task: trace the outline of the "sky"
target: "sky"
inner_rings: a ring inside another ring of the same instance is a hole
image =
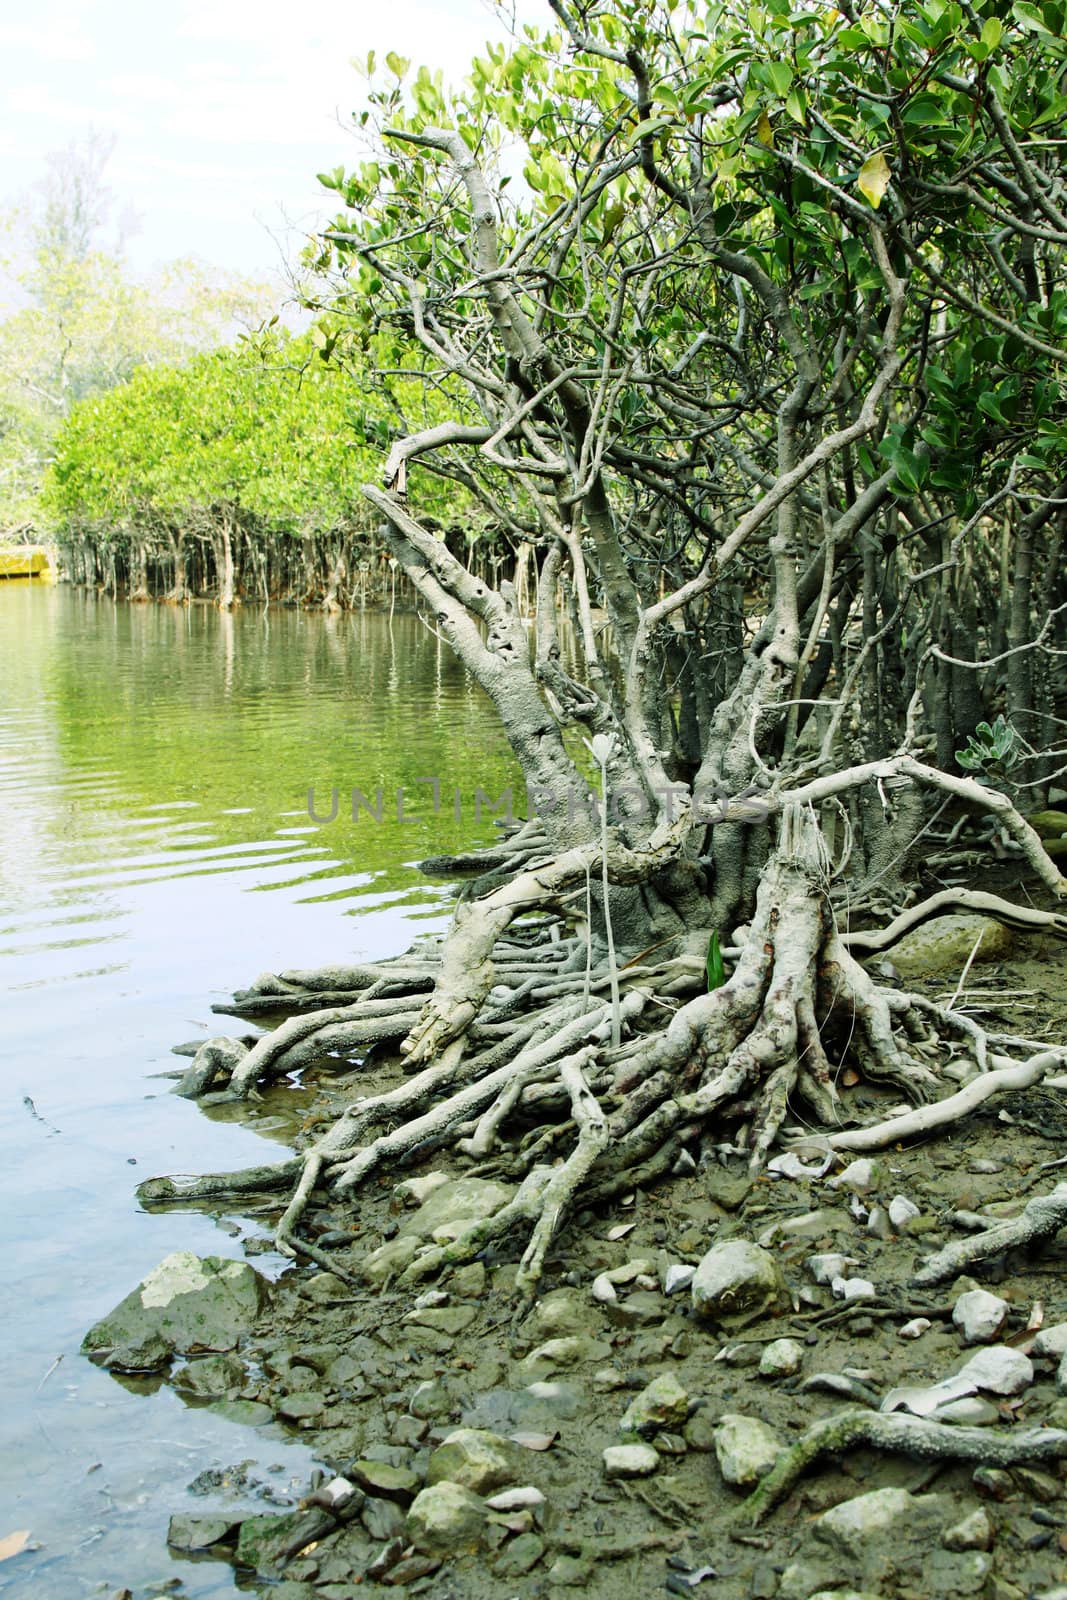
[[[457,81],[488,38],[504,40],[511,0],[310,0],[168,0],[163,6],[138,0],[41,0],[0,18],[0,210],[17,203],[44,174],[47,155],[94,130],[117,141],[105,175],[119,208],[134,218],[126,249],[135,269],[146,271],[165,260],[189,256],[260,279],[278,276],[285,255],[295,255],[308,230],[330,213],[329,198],[315,183],[315,173],[357,161],[360,148],[346,126],[365,93],[365,83],[350,62],[392,49]],[[546,0],[518,0],[526,20],[552,20]]]

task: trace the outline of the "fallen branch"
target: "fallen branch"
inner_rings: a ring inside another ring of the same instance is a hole
[[[955,1277],[963,1269],[976,1262],[988,1259],[1006,1250],[1039,1244],[1052,1237],[1067,1223],[1067,1185],[1061,1185],[1049,1195],[1033,1197],[1019,1216],[949,1244],[926,1261],[911,1280],[917,1286],[928,1286]]]
[[[954,1460],[1001,1468],[1025,1463],[1067,1458],[1067,1431],[1056,1429],[1013,1430],[1004,1434],[994,1429],[948,1425],[896,1414],[847,1411],[813,1424],[795,1445],[781,1452],[772,1468],[738,1510],[738,1521],[752,1525],[760,1523],[791,1490],[804,1471],[820,1456],[862,1446],[930,1461]]]
[[[829,1148],[840,1151],[862,1151],[878,1149],[905,1139],[915,1138],[963,1118],[997,1093],[1029,1088],[1040,1081],[1049,1070],[1062,1064],[1063,1050],[1044,1051],[1022,1063],[1015,1063],[1004,1057],[993,1056],[996,1068],[979,1075],[953,1095],[867,1127],[843,1131],[829,1136],[826,1141]]]

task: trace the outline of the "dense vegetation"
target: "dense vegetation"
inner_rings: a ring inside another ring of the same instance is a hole
[[[958,1117],[943,1068],[974,1074],[972,1105],[1006,1085],[1032,1085],[1065,1057],[1046,1041],[999,1034],[861,964],[946,906],[969,906],[1019,926],[1067,932],[1067,918],[959,885],[960,838],[980,863],[996,848],[1055,903],[1067,884],[1025,817],[1063,776],[1065,711],[1062,545],[1067,509],[1067,201],[1063,157],[1067,48],[1063,0],[840,0],[839,8],[549,1],[558,25],[476,62],[460,96],[392,56],[365,120],[373,158],[324,178],[344,206],[318,260],[337,327],[330,358],[363,384],[366,313],[420,350],[426,392],[463,401],[396,438],[363,495],[384,520],[395,561],[495,707],[527,780],[531,816],[458,912],[443,952],[418,948],[394,963],[280,975],[244,998],[249,1011],[296,1014],[255,1044],[215,1039],[200,1052],[183,1089],[249,1095],[259,1079],[398,1039],[409,1075],[387,1093],[359,1100],[307,1149],[279,1241],[322,1258],[296,1231],[317,1183],[343,1192],[447,1144],[521,1182],[513,1202],[454,1241],[408,1260],[406,1282],[470,1259],[514,1228],[528,1237],[517,1285],[532,1294],[563,1218],[705,1154],[743,1153],[756,1172],[792,1118],[873,1148]],[[511,537],[537,546],[537,645],[532,652],[507,585],[491,586],[439,541],[406,491],[416,463],[459,483]],[[913,1120],[842,1133],[865,1110],[843,1089],[858,1077],[920,1107]],[[607,804],[590,804],[583,738]],[[574,615],[577,651],[561,648],[560,617]],[[225,1177],[181,1192],[224,1194]],[[289,1181],[291,1164],[255,1182]]]
[[[136,599],[165,596],[177,602],[209,592],[226,608],[241,596],[257,600],[290,597],[346,607],[389,594],[395,582],[391,557],[376,531],[381,518],[366,504],[359,487],[375,461],[374,438],[389,439],[390,417],[386,405],[320,359],[329,336],[318,326],[298,339],[276,329],[177,366],[144,366],[123,384],[76,406],[55,438],[55,458],[43,493],[73,578]],[[417,501],[424,516],[441,519],[455,514],[454,493],[446,494],[424,473]],[[420,406],[412,421],[429,421],[421,391],[402,379],[390,389],[391,404],[403,423],[405,399]]]

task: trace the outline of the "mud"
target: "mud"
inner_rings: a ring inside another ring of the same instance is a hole
[[[856,1451],[820,1462],[758,1531],[737,1522],[744,1491],[726,1485],[713,1445],[723,1415],[760,1419],[788,1446],[812,1422],[858,1404],[878,1404],[893,1386],[930,1384],[957,1370],[970,1353],[951,1319],[958,1294],[977,1285],[996,1291],[1011,1307],[997,1342],[1029,1350],[1038,1324],[1067,1323],[1067,1238],[1030,1257],[996,1260],[938,1291],[915,1291],[910,1279],[926,1254],[957,1234],[954,1213],[1008,1217],[1065,1175],[1050,1164],[1067,1155],[1067,1090],[1046,1086],[995,1101],[935,1140],[878,1156],[871,1184],[856,1195],[825,1177],[748,1176],[743,1159],[706,1143],[695,1168],[598,1214],[579,1214],[557,1242],[534,1309],[516,1324],[512,1288],[521,1239],[424,1291],[352,1286],[320,1270],[295,1267],[278,1279],[271,1305],[241,1349],[245,1380],[226,1385],[222,1402],[292,1431],[323,1465],[281,1527],[234,1513],[225,1482],[204,1484],[204,1525],[172,1527],[172,1547],[234,1561],[242,1588],[280,1600],[339,1600],[400,1587],[450,1600],[493,1600],[583,1592],[599,1600],[676,1591],[733,1600],[812,1594],[830,1585],[906,1600],[935,1593],[974,1592],[1000,1600],[1049,1592],[1067,1581],[1067,1466],[997,1472]],[[544,1500],[491,1514],[475,1550],[408,1553],[405,1509],[426,1478],[431,1452],[460,1426],[520,1439],[516,1484],[537,1488]],[[773,1252],[785,1280],[783,1303],[730,1330],[706,1325],[693,1314],[687,1289],[663,1293],[669,1267],[696,1264],[715,1241],[757,1240]],[[987,1025],[1054,1041],[1067,1035],[1063,948],[1034,938],[1017,944],[1017,956],[970,978]],[[350,1275],[411,1216],[394,1186],[417,1170],[459,1176],[471,1167],[429,1158],[424,1166],[384,1177],[350,1204],[321,1204],[305,1219],[309,1234]],[[828,1569],[806,1568],[812,1517],[854,1496],[897,1487],[918,1498],[912,1538],[898,1527],[868,1541],[861,1561],[837,1550]],[[686,1420],[654,1435],[659,1464],[649,1477],[606,1477],[603,1450],[632,1441],[619,1427],[636,1394],[669,1373],[688,1397]],[[386,1089],[403,1076],[395,1060],[341,1078],[333,1061],[306,1075],[299,1090],[273,1089],[258,1114],[274,1118],[298,1104],[301,1133],[333,1119],[348,1094]],[[1034,1379],[1020,1394],[987,1402],[992,1429],[1067,1423],[1054,1360],[1034,1354]],[[845,1302],[806,1263],[820,1252],[848,1257],[847,1276],[870,1281],[874,1296]],[[768,1377],[757,1370],[766,1346],[787,1336],[801,1345],[799,1370]],[[959,1525],[981,1509],[988,1524],[988,1550],[949,1555]],[[866,1121],[889,1102],[868,1084],[842,1082],[845,1104]],[[324,1508],[323,1485],[342,1474],[357,1492],[340,1521]],[[643,1263],[605,1304],[591,1294],[598,1273]],[[930,1325],[918,1338],[902,1338],[900,1330],[920,1317]],[[925,982],[928,995],[953,992],[945,978]],[[553,1355],[529,1359],[547,1340],[563,1340]],[[190,1393],[188,1369],[174,1369],[169,1379]]]

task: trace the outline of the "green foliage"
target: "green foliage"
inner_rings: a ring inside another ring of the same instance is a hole
[[[1016,746],[1017,738],[1016,729],[999,713],[992,725],[984,721],[979,723],[975,731],[970,737],[967,749],[955,752],[960,768],[979,775],[979,781],[992,784],[1002,784],[1020,759],[1020,753]]]
[[[725,985],[726,980],[725,969],[717,931],[713,930],[709,939],[706,961],[707,987],[709,993]]]
[[[378,467],[380,429],[388,436],[390,424],[383,402],[350,383],[318,357],[332,334],[319,325],[297,338],[275,327],[231,349],[216,350],[177,367],[141,366],[126,383],[76,405],[55,438],[55,456],[41,498],[61,534],[90,525],[114,535],[130,529],[148,533],[237,509],[255,530],[272,536],[349,526],[364,517],[358,485]],[[425,512],[445,516],[456,497],[416,474],[413,497]],[[421,392],[402,382],[396,386],[395,401],[422,400]]]

